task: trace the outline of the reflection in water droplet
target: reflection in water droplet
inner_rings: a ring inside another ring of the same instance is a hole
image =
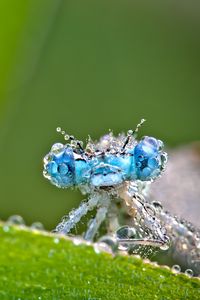
[[[180,273],[181,271],[181,267],[178,265],[173,265],[172,267],[172,271],[175,273]]]
[[[185,272],[186,275],[190,277],[194,276],[193,275],[193,273],[192,269],[186,269]]]
[[[7,221],[7,223],[12,224],[21,225],[25,225],[25,223],[23,219],[20,215],[12,215],[14,216],[10,216]]]
[[[136,232],[135,228],[130,227],[125,225],[125,226],[120,227],[116,232],[116,236],[118,239],[131,238],[136,238],[137,233]]]

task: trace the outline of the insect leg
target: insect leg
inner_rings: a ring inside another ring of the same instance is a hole
[[[90,224],[85,234],[85,237],[83,237],[87,240],[93,240],[100,226],[104,220],[105,220],[108,208],[109,207],[99,207],[98,209],[95,217]]]
[[[161,244],[164,245],[169,243],[169,239],[167,235],[166,234],[166,230],[161,221],[154,211],[153,207],[151,207],[149,203],[146,202],[143,196],[138,194],[137,192],[131,193],[129,189],[126,187],[120,191],[119,192],[120,197],[124,200],[127,207],[129,211],[129,213],[139,224],[142,229],[145,233],[148,239],[157,241],[160,241]]]
[[[98,206],[97,212],[95,218],[91,221],[89,226],[85,234],[85,239],[88,240],[93,240],[101,224],[104,220],[106,217],[107,212],[110,205],[111,197],[110,199],[109,193],[105,192],[107,191],[102,191],[97,195],[99,195]]]
[[[122,245],[124,244],[133,245],[141,245],[145,246],[162,247],[164,244],[164,242],[160,241],[162,240],[156,239],[150,239],[146,238],[136,239],[132,239],[129,238],[125,239],[117,239],[117,242]]]
[[[108,233],[112,233],[111,234],[117,230],[120,226],[119,221],[119,209],[116,204],[115,201],[112,201],[110,206],[109,211],[107,215],[107,229]]]
[[[65,234],[69,233],[72,228],[78,223],[83,216],[87,214],[87,212],[93,209],[98,203],[101,198],[99,193],[96,193],[92,195],[92,196],[87,202],[83,202],[77,209],[71,211],[68,216],[64,216],[61,221],[56,227],[54,231],[55,232]]]

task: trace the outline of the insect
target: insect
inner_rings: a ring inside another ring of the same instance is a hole
[[[43,175],[53,184],[60,188],[78,187],[82,193],[88,195],[88,200],[81,203],[79,207],[71,211],[67,217],[66,215],[57,226],[55,231],[60,233],[67,234],[72,230],[81,219],[85,215],[90,211],[96,209],[96,215],[90,221],[83,237],[87,240],[94,240],[100,226],[106,219],[107,223],[108,232],[115,231],[120,228],[119,220],[120,210],[125,209],[130,218],[135,231],[128,237],[119,236],[119,229],[118,234],[120,244],[126,244],[128,240],[134,245],[148,245],[158,247],[164,247],[169,241],[165,228],[157,217],[154,211],[145,198],[147,186],[153,181],[160,176],[166,165],[167,159],[167,155],[163,150],[163,142],[153,137],[146,136],[138,141],[136,137],[139,129],[145,120],[143,118],[134,130],[128,130],[127,135],[119,134],[116,138],[111,131],[101,138],[99,142],[93,143],[90,137],[84,149],[82,142],[69,135],[59,127],[56,130],[65,136],[66,144],[57,143],[53,145],[50,151],[44,158],[44,168]],[[116,198],[121,199],[120,205],[117,206]]]

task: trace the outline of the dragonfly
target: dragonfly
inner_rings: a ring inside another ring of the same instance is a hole
[[[54,185],[59,188],[77,188],[88,198],[77,207],[64,216],[59,224],[55,228],[54,232],[62,234],[69,235],[83,217],[96,209],[96,215],[91,218],[83,235],[85,240],[92,241],[96,239],[102,224],[106,222],[107,235],[100,238],[100,241],[106,242],[110,245],[114,238],[114,248],[142,255],[144,257],[156,252],[155,248],[166,250],[175,262],[177,261],[185,267],[187,272],[196,275],[200,274],[200,230],[187,221],[175,216],[164,209],[159,201],[152,200],[148,192],[151,184],[162,175],[166,167],[168,156],[164,149],[164,145],[162,141],[153,137],[145,136],[141,139],[137,139],[138,132],[145,120],[143,118],[134,130],[128,130],[127,134],[120,133],[117,137],[111,131],[95,142],[89,137],[84,148],[82,142],[58,127],[57,131],[64,136],[65,143],[55,143],[44,158],[44,164],[43,175]],[[128,220],[128,224],[121,224],[121,212],[126,213],[125,221]]]
[[[160,177],[166,166],[167,160],[167,153],[163,150],[164,146],[162,141],[153,137],[145,136],[141,140],[137,140],[138,130],[146,120],[142,119],[140,123],[136,126],[135,130],[128,130],[127,134],[120,134],[116,137],[111,131],[102,137],[98,142],[94,142],[89,138],[84,149],[82,142],[69,135],[59,127],[57,129],[64,137],[67,144],[57,143],[52,146],[50,151],[44,158],[44,167],[43,174],[52,184],[60,188],[65,188],[76,187],[85,195],[87,195],[87,200],[82,202],[78,208],[72,210],[68,215],[63,217],[61,221],[57,226],[54,231],[62,234],[69,234],[83,216],[96,208],[96,213],[95,217],[91,219],[84,235],[84,239],[90,241],[94,240],[103,222],[107,220],[107,232],[116,232],[115,236],[119,245],[146,246],[159,247],[162,249],[168,248],[169,240],[165,227],[156,214],[156,205],[152,205],[146,200],[145,195],[149,185],[159,177]],[[119,217],[122,206],[132,221],[132,227],[120,227]],[[116,199],[120,199],[122,205],[117,205]]]

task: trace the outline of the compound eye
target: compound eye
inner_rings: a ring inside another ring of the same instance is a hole
[[[163,170],[166,163],[167,157],[166,153],[162,152],[163,146],[163,142],[152,137],[144,137],[136,146],[134,150],[135,164],[136,162],[137,172],[137,178],[144,181],[149,180],[156,179],[154,178],[158,177],[161,172],[161,170]]]
[[[71,147],[65,146],[59,143],[60,144],[57,143],[52,146],[51,150],[44,159],[44,171],[43,173],[45,177],[51,181],[51,183],[59,187],[66,188],[73,185],[74,183],[74,175],[75,171],[74,164],[74,160],[73,151]]]

